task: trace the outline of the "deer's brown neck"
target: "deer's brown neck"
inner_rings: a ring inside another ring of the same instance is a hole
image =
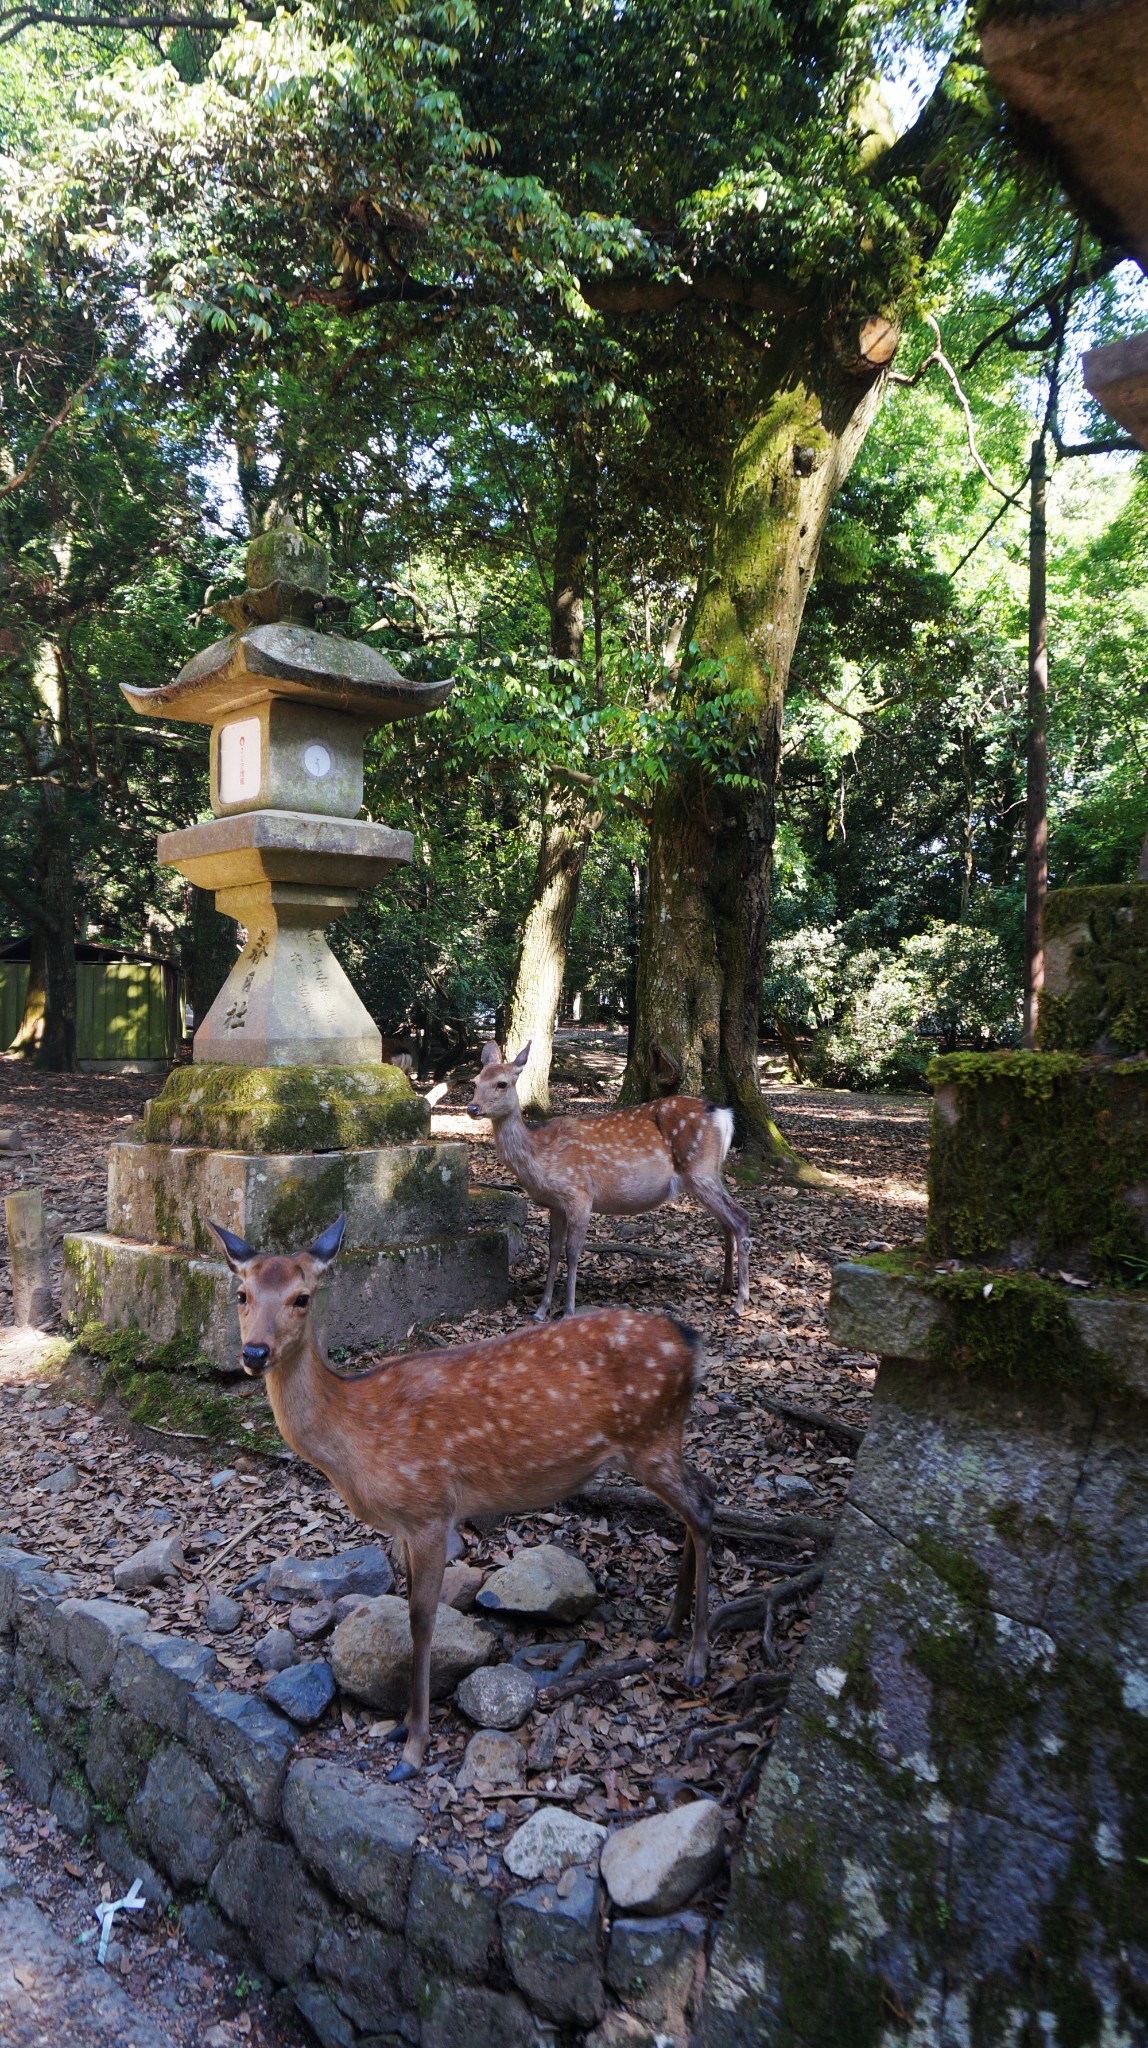
[[[377,1424],[393,1396],[390,1388],[372,1375],[367,1381],[344,1380],[328,1367],[313,1337],[306,1351],[288,1373],[278,1369],[267,1374],[266,1386],[277,1425],[288,1446],[302,1459],[324,1472],[335,1488],[361,1518],[374,1524],[375,1514],[366,1514],[356,1476],[362,1469],[361,1418],[359,1411],[367,1384],[373,1420]]]
[[[496,1155],[501,1163],[510,1167],[521,1179],[528,1180],[534,1161],[534,1147],[531,1133],[523,1117],[520,1105],[516,1103],[511,1113],[497,1121],[494,1128]]]

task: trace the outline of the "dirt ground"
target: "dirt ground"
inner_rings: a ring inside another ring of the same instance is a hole
[[[507,1880],[497,1845],[543,1799],[607,1820],[670,1805],[680,1791],[719,1798],[735,1845],[810,1615],[826,1536],[845,1496],[872,1386],[874,1360],[830,1345],[824,1320],[831,1267],[842,1257],[922,1234],[928,1102],[923,1098],[868,1097],[780,1085],[770,1088],[774,1116],[795,1149],[834,1177],[831,1187],[740,1189],[752,1215],[751,1307],[740,1319],[717,1294],[723,1248],[716,1225],[686,1201],[639,1219],[597,1219],[579,1273],[579,1304],[666,1308],[702,1329],[710,1371],[691,1418],[687,1453],[714,1478],[724,1513],[773,1525],[767,1531],[725,1526],[715,1546],[712,1609],[772,1593],[769,1626],[735,1609],[716,1634],[708,1679],[699,1695],[680,1685],[682,1646],[652,1640],[670,1600],[681,1535],[665,1512],[611,1499],[572,1503],[483,1532],[464,1528],[467,1561],[489,1567],[524,1545],[555,1539],[582,1554],[603,1596],[587,1621],[546,1635],[585,1641],[583,1691],[538,1709],[527,1726],[527,1794],[494,1800],[454,1786],[469,1731],[451,1705],[436,1707],[428,1768],[415,1788],[427,1835],[459,1872],[499,1889]],[[188,1439],[126,1438],[111,1418],[67,1401],[16,1359],[5,1368],[0,1335],[0,1528],[74,1576],[77,1592],[111,1594],[114,1563],[158,1534],[178,1528],[188,1561],[181,1577],[142,1597],[154,1622],[214,1644],[225,1683],[256,1688],[264,1682],[251,1654],[264,1632],[284,1619],[249,1581],[277,1554],[319,1555],[364,1539],[364,1533],[319,1475],[292,1458],[224,1457]],[[42,1185],[53,1232],[102,1226],[106,1144],[127,1131],[156,1082],[106,1076],[42,1077],[0,1060],[0,1126],[17,1131],[19,1150],[0,1154],[0,1194],[20,1185]],[[179,2045],[247,2041],[259,2048],[297,2038],[244,1980],[239,1989],[188,1954],[181,1937],[143,1915],[124,1932],[119,1963],[127,1989]],[[21,1881],[60,1930],[75,1938],[111,1876],[6,1788],[0,1788],[0,1855],[17,1859]],[[559,1043],[555,1109],[591,1116],[607,1110],[621,1061],[617,1040],[585,1033]],[[546,1217],[532,1210],[509,1306],[432,1330],[439,1341],[494,1334],[526,1324],[537,1301],[546,1259]],[[339,1702],[299,1749],[351,1758],[382,1775],[393,1759],[386,1722]],[[464,1116],[469,1087],[460,1083],[434,1112],[433,1135],[468,1140],[475,1178],[509,1186],[484,1127]],[[205,1603],[215,1590],[241,1594],[244,1620],[232,1635],[208,1635]],[[37,1482],[71,1461],[80,1483],[63,1497],[37,1493]],[[620,1680],[593,1682],[594,1667],[626,1659],[637,1667]],[[504,1655],[542,1633],[503,1626]],[[10,1317],[6,1269],[0,1272],[0,1317]]]

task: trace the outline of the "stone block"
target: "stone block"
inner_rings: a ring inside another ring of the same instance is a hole
[[[149,1630],[140,1636],[121,1639],[108,1682],[113,1699],[143,1721],[181,1739],[186,1735],[189,1699],[196,1687],[206,1685],[218,1667],[215,1652],[207,1646]]]
[[[250,1944],[239,1930],[218,1914],[204,1901],[196,1899],[184,1905],[180,1910],[179,1923],[190,1950],[218,1965],[231,1965],[251,1975],[257,1968],[257,1960]]]
[[[525,1880],[538,1879],[551,1870],[559,1871],[573,1865],[590,1862],[596,1869],[607,1834],[605,1827],[563,1807],[542,1807],[535,1811],[509,1838],[504,1851],[505,1862],[514,1875]]]
[[[488,1187],[480,1184],[470,1188],[468,1208],[469,1227],[496,1229],[504,1232],[508,1238],[510,1259],[513,1263],[523,1250],[527,1208],[526,1196],[514,1190]]]
[[[95,1691],[107,1685],[122,1642],[148,1632],[150,1618],[146,1610],[106,1599],[65,1599],[58,1609],[58,1633],[54,1635],[54,1647],[62,1634],[62,1647],[69,1663],[89,1690]]]
[[[399,1931],[405,1919],[415,1843],[423,1825],[416,1809],[394,1788],[365,1784],[360,1775],[331,1762],[307,1758],[295,1763],[289,1771],[282,1797],[283,1822],[305,1862],[347,1902],[365,1911],[391,1931]]]
[[[93,1836],[94,1846],[99,1857],[127,1888],[138,1879],[148,1904],[165,1911],[172,1902],[172,1892],[164,1879],[151,1863],[140,1855],[125,1829],[116,1822],[97,1822]]]
[[[327,1992],[312,1979],[305,1978],[294,1986],[294,2003],[321,2044],[321,2048],[353,2048],[357,2038],[355,2029]]]
[[[54,1655],[53,1642],[55,1621],[63,1590],[57,1576],[45,1570],[24,1574],[16,1588],[13,1611],[13,1624],[21,1651],[33,1658],[44,1660]]]
[[[398,1982],[402,1951],[402,1939],[370,1926],[354,1931],[344,1922],[324,1934],[315,1958],[315,1970],[341,2010],[359,2028],[374,2035],[396,2032],[403,2017]]]
[[[104,1699],[96,1703],[91,1715],[85,1761],[86,1774],[96,1798],[102,1805],[123,1812],[139,1790],[147,1769],[160,1741],[158,1733],[111,1701]]]
[[[13,1695],[0,1706],[0,1753],[28,1798],[37,1807],[47,1807],[56,1777],[73,1767],[73,1759],[40,1731],[36,1718],[26,1702]]]
[[[276,1982],[290,1982],[311,1964],[320,1943],[332,1923],[330,1900],[306,1875],[295,1851],[285,1844],[268,1839],[259,1829],[251,1829],[231,1843],[215,1866],[209,1885],[209,1896],[227,1917],[246,1932],[263,1967]]]
[[[0,1545],[0,1633],[7,1633],[13,1625],[16,1591],[22,1579],[27,1575],[47,1569],[47,1557],[24,1551],[13,1545]]]
[[[519,1997],[487,1988],[440,1979],[424,1982],[419,2000],[421,2019],[421,2048],[540,2048],[539,2027]]]
[[[520,1549],[507,1565],[492,1572],[477,1595],[477,1605],[485,1610],[568,1623],[584,1617],[599,1600],[598,1588],[580,1557],[556,1544],[551,1543]]]
[[[1143,1166],[1148,1146],[1148,1064],[1134,1060],[1109,1065],[1069,1053],[1010,1052],[995,1054],[957,1054],[937,1059],[929,1069],[936,1093],[930,1152],[930,1201],[926,1245],[930,1259],[971,1258],[1019,1267],[1066,1268],[1087,1278],[1107,1277],[1122,1285],[1128,1278],[1127,1258],[1144,1258],[1148,1243],[1148,1194]]]
[[[14,1663],[14,1654],[11,1648],[0,1642],[0,1701],[6,1699],[12,1691]]]
[[[600,1887],[597,1878],[578,1871],[561,1893],[557,1885],[544,1883],[503,1902],[500,1911],[503,1950],[513,1979],[535,2010],[557,2022],[588,2027],[603,2016],[605,2000],[602,1977],[602,1937]]]
[[[211,1777],[179,1744],[173,1744],[151,1760],[142,1790],[133,1803],[128,1816],[132,1831],[146,1843],[167,1873],[180,1885],[205,1885],[236,1830],[235,1817]]]
[[[15,1653],[13,1659],[14,1688],[33,1708],[44,1733],[61,1749],[81,1753],[86,1745],[89,1696],[77,1676],[51,1657],[28,1653],[21,1647]]]
[[[429,1110],[400,1069],[388,1065],[235,1067],[198,1064],[173,1069],[160,1095],[146,1105],[143,1136],[148,1143],[206,1147],[227,1151],[291,1154],[377,1148],[424,1138],[429,1130]]]
[[[347,1216],[344,1251],[457,1233],[471,1224],[467,1195],[468,1159],[463,1145],[416,1143],[367,1151],[255,1153],[124,1142],[109,1149],[108,1233],[144,1242],[168,1244],[214,1259],[219,1254],[207,1226],[209,1218],[266,1252],[289,1252],[312,1242],[341,1212]]]
[[[62,1827],[77,1839],[92,1834],[95,1823],[95,1810],[91,1796],[79,1772],[75,1771],[57,1779],[49,1800],[49,1809]]]
[[[256,1819],[272,1825],[279,1819],[280,1795],[296,1734],[288,1722],[252,1694],[203,1688],[190,1696],[187,1711],[187,1740],[190,1751],[207,1765],[217,1783],[245,1803]]]
[[[1038,1037],[1040,1051],[1124,1056],[1148,1050],[1148,890],[1143,875],[1136,884],[1091,886],[1049,891],[1043,903],[1045,978],[1041,997]]]
[[[616,1918],[611,1927],[606,1960],[606,1979],[611,1988],[635,2015],[670,2033],[684,2032],[687,2006],[705,1953],[706,1921],[696,1913],[685,1912],[666,1917],[642,1919]]]
[[[133,1554],[117,1563],[113,1571],[113,1580],[118,1592],[140,1592],[176,1577],[186,1562],[180,1536],[175,1534],[154,1540]]]
[[[497,1926],[497,1895],[465,1881],[431,1852],[419,1852],[414,1862],[406,1924],[407,1940],[438,1968],[458,1977],[481,1980],[485,1974]]]

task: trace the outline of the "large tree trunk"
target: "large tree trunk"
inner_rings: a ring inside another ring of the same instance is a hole
[[[42,824],[40,886],[45,952],[45,1003],[43,1036],[36,1056],[38,1064],[54,1071],[75,1071],[77,1055],[76,1032],[76,979],[73,853],[66,795],[59,785],[47,780],[42,786]]]
[[[188,968],[188,992],[196,1028],[203,1021],[235,962],[237,951],[237,929],[235,921],[216,910],[213,892],[192,886]]]
[[[774,1158],[796,1171],[796,1162],[768,1113],[758,1080],[757,1051],[784,699],[795,644],[831,502],[855,459],[880,402],[882,368],[845,352],[835,335],[811,324],[807,331],[781,337],[754,399],[751,418],[736,447],[684,643],[723,663],[726,685],[749,692],[753,704],[744,724],[749,786],[720,781],[704,768],[692,768],[667,784],[655,803],[651,828],[648,895],[639,961],[637,1026],[622,1099],[641,1100],[657,1094],[652,1047],[659,1046],[683,1067],[682,1088],[735,1107],[737,1140],[757,1159]]]
[[[34,1057],[38,1052],[43,1038],[46,1001],[46,949],[42,931],[38,927],[30,934],[30,956],[29,975],[22,1021],[10,1049],[26,1058]]]
[[[529,1041],[531,1054],[517,1087],[523,1107],[549,1109],[549,1079],[554,1029],[562,988],[570,933],[587,852],[600,816],[588,792],[556,775],[548,787],[543,808],[539,855],[531,901],[525,920],[506,1027],[506,1046],[514,1053]],[[581,431],[576,435],[556,535],[551,610],[551,653],[556,661],[580,667],[583,661],[587,559],[594,504],[594,462]]]

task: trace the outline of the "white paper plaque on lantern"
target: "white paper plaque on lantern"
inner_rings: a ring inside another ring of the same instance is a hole
[[[303,762],[306,773],[312,778],[321,779],[328,775],[332,766],[332,756],[327,746],[318,741],[312,741],[305,746],[303,753]]]
[[[258,795],[261,782],[261,727],[259,718],[249,718],[226,725],[220,730],[218,774],[219,802],[228,805],[250,800]]]

